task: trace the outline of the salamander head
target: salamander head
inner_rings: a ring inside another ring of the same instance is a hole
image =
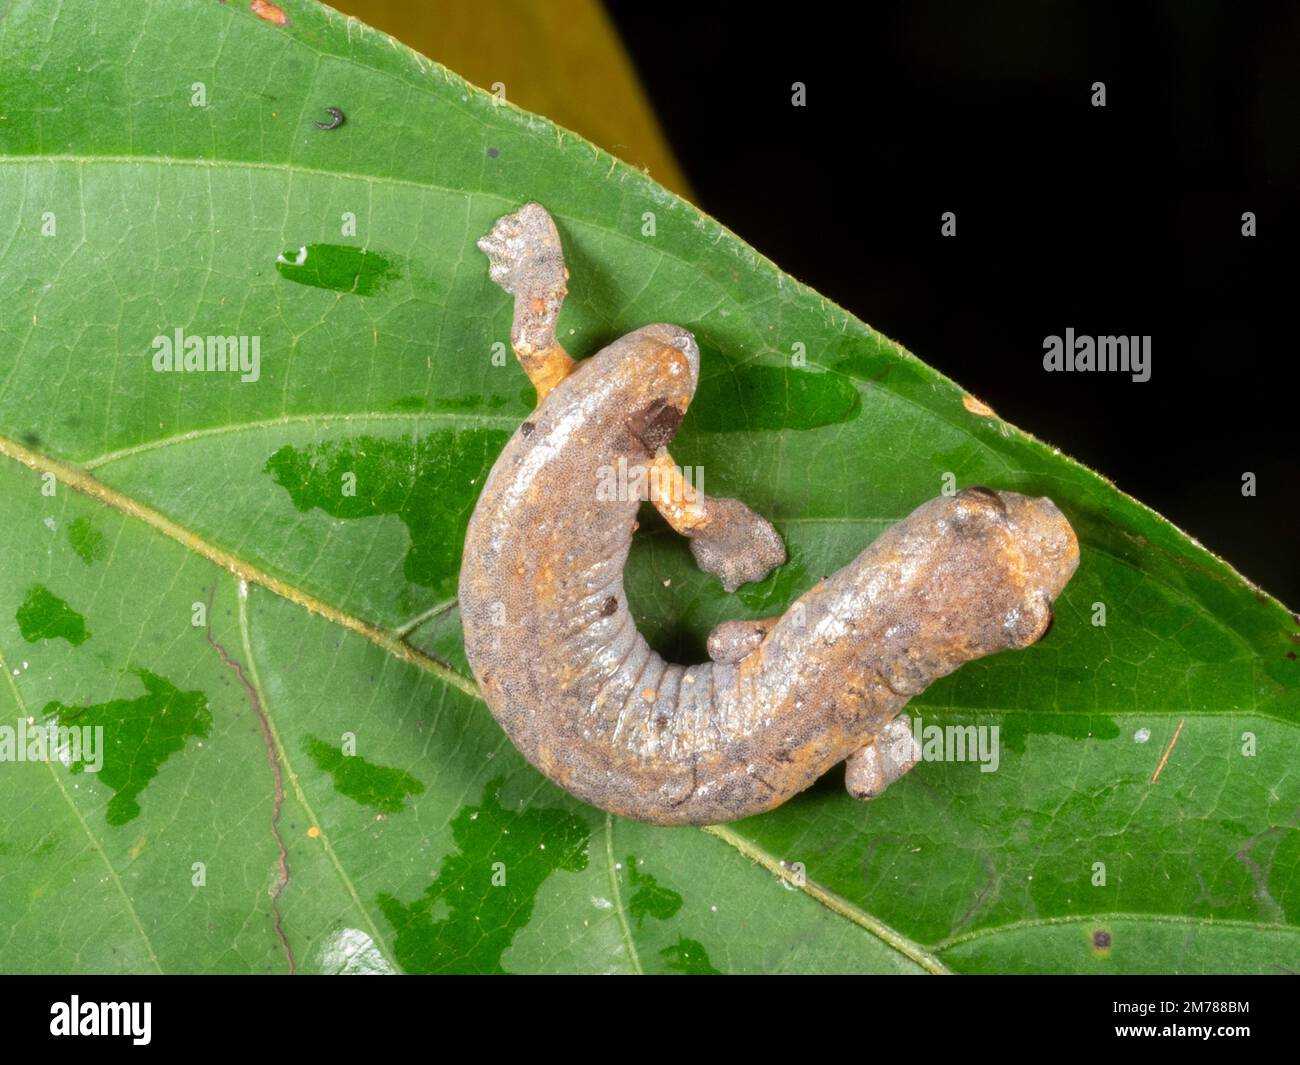
[[[947,605],[971,620],[972,649],[982,654],[1003,647],[1025,647],[1039,640],[1051,625],[1051,603],[1058,597],[1079,565],[1079,542],[1066,518],[1052,500],[974,486],[935,503],[937,520],[947,530],[950,549],[944,588],[950,597]]]
[[[830,579],[832,585],[842,581],[840,614],[856,612],[870,634],[869,655],[896,693],[915,694],[965,662],[1009,648],[1025,648],[1046,634],[1052,619],[1051,605],[1078,566],[1078,542],[1068,522],[1051,500],[982,488],[971,488],[929,501],[882,535],[855,563]]]

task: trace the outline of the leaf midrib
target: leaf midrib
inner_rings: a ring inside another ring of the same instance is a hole
[[[334,607],[237,556],[207,541],[157,510],[101,482],[82,469],[35,451],[7,437],[0,436],[0,454],[39,472],[54,474],[58,482],[144,524],[198,555],[248,581],[366,638],[397,658],[422,667],[467,694],[478,698],[477,688],[450,668],[382,629]]]

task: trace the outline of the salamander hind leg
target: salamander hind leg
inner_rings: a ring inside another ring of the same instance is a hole
[[[850,795],[860,800],[868,800],[878,797],[889,785],[903,776],[920,760],[921,751],[912,734],[912,727],[909,715],[901,714],[883,728],[872,742],[852,754],[845,762],[845,786]]]
[[[488,235],[478,241],[478,246],[489,258],[489,277],[515,299],[511,341],[514,352],[537,392],[539,404],[551,390],[572,372],[577,365],[555,338],[558,316],[567,292],[568,275],[558,232],[549,213],[539,203],[531,202],[498,220]]]
[[[666,447],[675,434],[682,417],[681,411],[671,405],[649,407],[629,418],[628,428],[651,456],[648,499],[675,531],[688,539],[695,561],[701,569],[718,577],[727,591],[732,593],[742,584],[762,579],[787,560],[783,542],[772,524],[737,499],[707,496],[687,480]],[[682,330],[689,354],[698,360],[693,339]]]
[[[661,449],[654,459],[657,476],[651,479],[651,501],[675,531],[688,538],[696,564],[703,570],[718,577],[728,592],[734,592],[741,584],[764,579],[773,569],[787,561],[784,544],[773,526],[745,504],[733,498],[710,497],[686,483],[666,450]]]
[[[696,563],[701,569],[718,577],[727,592],[734,592],[741,584],[764,579],[773,569],[787,561],[783,542],[773,526],[743,503],[733,498],[708,498],[706,502],[708,523],[693,532],[690,538],[690,547]]]

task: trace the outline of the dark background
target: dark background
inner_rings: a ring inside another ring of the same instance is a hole
[[[609,1],[607,5],[702,207],[781,266],[962,384],[1007,419],[1101,472],[1296,609],[1300,605],[1300,503],[1296,495],[1296,195],[1300,177],[1300,3],[1002,4],[792,5]],[[1047,373],[1042,369],[1043,339],[1072,326],[1078,334],[1151,334],[1153,376],[1143,384],[1122,373]],[[938,234],[943,211],[957,212],[957,238]],[[1258,236],[1241,236],[1241,213],[1256,213]],[[790,106],[794,81],[807,85],[807,107]],[[1106,84],[1106,107],[1091,106],[1093,81]],[[1255,498],[1240,494],[1245,471],[1258,476]]]

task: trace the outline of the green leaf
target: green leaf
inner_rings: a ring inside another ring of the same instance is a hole
[[[1297,623],[1281,605],[1108,482],[964,400],[960,388],[779,270],[710,219],[583,140],[493,98],[383,36],[303,0],[280,27],[241,5],[18,0],[0,26],[0,267],[7,282],[0,322],[0,721],[11,733],[0,767],[0,911],[7,915],[2,967],[14,971],[1280,971],[1300,957]],[[716,621],[774,613],[939,489],[942,476],[1053,497],[1081,535],[1082,561],[1043,643],[967,666],[913,702],[928,723],[998,725],[1003,743],[996,773],[969,762],[927,762],[869,806],[849,799],[835,775],[771,814],[712,830],[657,829],[609,817],[564,795],[519,758],[476,695],[464,665],[453,599],[462,532],[492,458],[530,409],[532,393],[514,360],[495,365],[492,345],[507,341],[511,309],[473,244],[496,218],[532,198],[556,215],[573,279],[561,325],[567,346],[582,355],[650,320],[693,329],[704,351],[701,387],[673,451],[679,462],[705,467],[708,491],[741,497],[779,526],[791,558],[770,580],[729,597],[656,521],[637,535],[627,586],[642,628],[661,651],[696,658]],[[153,338],[183,335],[259,337],[258,373],[154,371]],[[102,726],[104,745],[19,761],[18,723]],[[300,248],[327,249],[308,272],[295,268]],[[340,129],[320,131],[327,106],[347,115]],[[808,367],[790,368],[792,345],[805,345]]]

